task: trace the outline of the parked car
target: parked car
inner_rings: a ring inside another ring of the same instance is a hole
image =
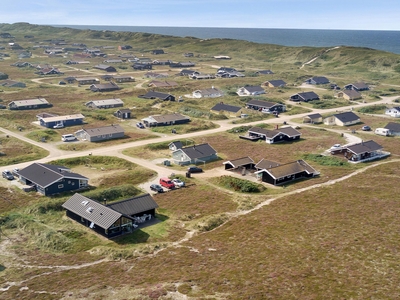
[[[363,132],[364,131],[370,131],[371,129],[371,127],[367,125],[366,125],[361,128]]]
[[[11,171],[12,175],[17,176],[18,176],[18,172],[21,170],[19,168],[15,168]]]
[[[2,173],[2,177],[8,180],[14,180],[14,177],[9,170],[4,170]]]
[[[160,193],[164,192],[163,187],[158,184],[152,184],[151,183],[150,188],[152,191],[156,191],[156,192]]]
[[[145,127],[143,123],[139,122],[135,124],[137,125],[136,126],[141,129],[144,129]]]
[[[169,189],[171,189],[175,188],[175,184],[168,178],[166,177],[162,177],[164,178],[160,178],[159,182],[161,186],[165,187]]]
[[[176,179],[172,179],[173,185],[174,183],[175,187],[183,187],[185,186],[185,182],[180,180],[181,179],[174,178]]]
[[[61,123],[59,123],[53,126],[54,129],[64,128],[64,125]]]
[[[341,147],[341,144],[335,144],[329,149],[332,150],[336,150],[341,149],[342,145]]]
[[[203,169],[199,167],[195,166],[189,166],[187,171],[190,173],[199,173],[203,172]]]
[[[62,81],[61,82],[60,80],[59,85],[66,85],[66,82]]]
[[[76,139],[76,137],[72,134],[65,134],[67,135],[62,135],[62,136],[61,140],[64,142],[77,140]]]

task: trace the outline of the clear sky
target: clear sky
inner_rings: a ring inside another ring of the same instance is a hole
[[[318,0],[177,0],[153,0],[149,1],[127,0],[106,1],[100,0],[2,0],[0,12],[0,23],[6,23],[27,22],[33,24],[72,25],[109,25],[132,26],[167,26],[190,27],[224,27],[247,28],[288,28],[311,29],[342,29],[375,30],[400,30],[400,0],[338,0],[334,1]]]

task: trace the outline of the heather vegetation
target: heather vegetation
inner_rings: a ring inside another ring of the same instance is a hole
[[[0,166],[6,166],[38,160],[64,166],[89,178],[89,186],[81,194],[105,204],[144,193],[150,181],[158,181],[160,167],[169,177],[185,181],[185,186],[152,196],[158,205],[154,222],[131,233],[109,240],[65,216],[62,204],[72,195],[66,192],[46,198],[34,192],[24,192],[4,179],[0,182],[0,298],[9,299],[257,299],[397,299],[400,275],[398,245],[399,214],[398,187],[399,150],[397,137],[384,137],[361,131],[361,126],[382,127],[389,121],[380,116],[390,103],[376,105],[382,98],[400,96],[400,55],[369,49],[342,46],[336,49],[305,47],[286,47],[226,39],[202,39],[139,33],[67,29],[19,23],[15,24],[0,24],[0,32],[10,32],[32,56],[29,61],[38,64],[48,63],[59,68],[64,75],[39,76],[29,67],[19,68],[10,65],[18,60],[16,52],[0,61],[0,72],[27,84],[26,88],[1,88],[1,105],[13,100],[45,97],[54,107],[38,110],[14,111],[1,110],[0,127],[22,136],[21,140],[0,131]],[[58,85],[67,76],[104,76],[102,72],[93,70],[92,66],[103,62],[104,58],[91,58],[90,65],[66,66],[65,61],[74,58],[74,52],[61,56],[46,56],[38,46],[61,38],[69,43],[80,42],[92,47],[102,47],[110,59],[121,54],[118,45],[133,45],[125,54],[160,59],[150,52],[154,49],[163,49],[168,53],[161,57],[177,61],[190,60],[181,55],[189,51],[195,54],[190,59],[202,73],[214,74],[220,65],[235,67],[247,76],[240,78],[220,78],[209,80],[194,80],[176,74],[181,70],[155,64],[153,72],[167,72],[167,80],[177,82],[176,86],[159,88],[163,92],[172,94],[183,101],[163,101],[138,97],[153,89],[142,71],[133,70],[129,63],[116,64],[117,74],[134,76],[136,82],[122,83],[119,91],[99,94],[77,84]],[[281,186],[269,185],[235,171],[224,170],[224,161],[248,156],[256,163],[263,159],[282,164],[302,159],[320,172],[319,176]],[[372,87],[359,102],[335,98],[335,92],[327,84],[314,89],[322,100],[296,103],[288,100],[291,95],[311,88],[300,87],[305,80],[316,75],[326,76],[339,86],[362,80]],[[170,141],[179,141],[185,146],[209,143],[217,152],[218,160],[199,164],[205,172],[187,177],[187,165],[160,166],[160,162],[171,158]],[[326,151],[334,144],[348,144],[345,134],[352,132],[354,137],[364,141],[373,139],[393,155],[388,158],[363,164],[351,164],[340,155],[332,156]],[[60,136],[83,128],[117,124],[125,129],[125,138],[100,143],[78,142],[62,143]],[[254,141],[239,139],[253,126],[272,130],[282,128],[286,116],[302,134],[299,140],[286,143],[268,144],[264,140]],[[287,110],[277,117],[257,110],[243,109],[247,116],[235,118],[209,110],[216,104],[222,102],[243,107],[252,98],[286,104]],[[343,128],[323,124],[302,124],[304,115],[312,113],[313,109],[321,109],[324,117],[352,106],[362,117],[362,123]],[[60,115],[82,113],[86,124],[61,129],[45,128],[38,125],[36,115],[42,111]],[[135,124],[148,116],[175,112],[190,116],[191,123],[140,129]],[[92,110],[84,105],[89,100],[120,97],[132,112],[132,120],[118,120],[113,114],[116,108]],[[279,78],[288,83],[285,88],[265,88],[266,94],[253,97],[238,97],[237,88]],[[216,86],[224,92],[223,98],[198,99],[191,97],[192,91]],[[256,71],[273,68],[274,75],[258,75]],[[213,55],[227,54],[232,60],[217,61]],[[0,46],[7,48],[8,40],[0,38]],[[40,147],[24,142],[22,138],[26,138]]]

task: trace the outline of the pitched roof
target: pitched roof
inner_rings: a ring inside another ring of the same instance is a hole
[[[172,81],[158,81],[154,80],[152,81],[148,84],[149,86],[164,87],[170,87],[179,85],[176,83],[178,82]]]
[[[227,104],[225,104],[221,102],[221,103],[216,104],[215,106],[211,108],[211,110],[216,111],[224,111],[236,113],[240,111],[243,108],[241,107],[235,106]]]
[[[117,124],[115,125],[106,126],[102,127],[90,128],[85,128],[81,130],[84,130],[89,136],[93,137],[91,136],[107,135],[117,133],[124,133],[124,129],[119,125]]]
[[[345,86],[345,87],[352,86],[358,90],[365,90],[369,89],[369,86],[363,82],[355,82],[357,83],[353,83]]]
[[[213,87],[211,88],[199,90],[194,91],[194,93],[199,93],[203,95],[203,96],[207,96],[216,94],[223,95],[223,92],[220,90],[216,88]]]
[[[341,92],[345,94],[351,99],[357,99],[362,97],[361,93],[360,93],[356,90],[351,89],[347,89],[342,91]]]
[[[80,194],[76,193],[63,204],[62,203],[62,207],[84,218],[98,226],[107,229],[113,225],[123,214],[112,209],[94,200],[88,198]]]
[[[253,127],[248,130],[250,132],[252,132],[258,134],[265,135],[266,137],[271,139],[280,134],[283,134],[289,137],[292,137],[301,135],[301,133],[292,127],[288,126],[289,127],[285,127],[273,130],[268,130],[263,128],[257,127]]]
[[[164,93],[153,91],[151,91],[145,94],[140,96],[140,98],[153,99],[157,98],[160,99],[166,99],[171,96],[173,95],[165,93]]]
[[[250,92],[250,93],[257,92],[265,92],[265,90],[260,86],[244,86],[243,88]]]
[[[370,141],[367,141],[352,145],[348,146],[347,147],[348,150],[356,154],[359,154],[366,153],[374,151],[381,150],[383,147],[374,141],[372,140],[368,140]]]
[[[175,151],[183,151],[189,158],[194,159],[198,159],[216,154],[216,151],[207,143],[203,144],[195,145],[194,146],[182,148]]]
[[[245,104],[247,105],[251,105],[261,107],[270,108],[276,105],[283,105],[283,104],[272,102],[262,100],[252,99]]]
[[[341,122],[345,123],[355,121],[360,119],[355,113],[351,112],[342,112],[344,113],[334,114],[334,117],[341,121]]]
[[[270,70],[259,70],[261,71],[257,71],[256,73],[263,74],[275,74]]]
[[[70,172],[68,168],[61,166],[46,164],[38,163],[34,163],[23,169],[18,172],[21,176],[38,185],[42,187],[46,187],[58,181],[63,178],[78,179],[88,179],[88,178],[79,174]]]
[[[329,83],[329,81],[326,77],[322,76],[315,76],[309,79],[309,80],[313,81],[317,84],[324,84]]]
[[[268,173],[275,179],[283,178],[284,177],[289,176],[300,173],[305,171],[306,173],[311,174],[318,174],[318,172],[303,160],[299,160],[285,164],[280,165],[270,168],[262,170]]]
[[[301,92],[297,94],[297,95],[305,101],[313,100],[315,99],[319,99],[319,97],[315,92],[311,91],[309,92]]]
[[[312,119],[322,118],[322,115],[319,113],[315,113],[313,114],[308,115],[305,117]]]
[[[394,132],[400,132],[400,123],[390,122],[384,127],[384,128],[388,129]]]
[[[222,163],[224,164],[228,164],[228,163],[232,165],[232,166],[236,168],[237,167],[250,164],[254,164],[254,162],[251,158],[247,156],[248,157],[244,157],[228,161]]]
[[[190,120],[189,117],[184,116],[178,113],[174,113],[172,114],[157,115],[151,116],[155,121],[156,121],[159,123],[163,123],[167,122],[185,120]]]
[[[128,215],[130,216],[144,212],[153,209],[158,208],[158,204],[155,201],[150,194],[146,194],[142,195],[136,196],[135,197],[128,199],[109,204],[106,206],[122,214]]]
[[[255,165],[255,168],[258,169],[268,169],[277,166],[279,166],[279,163],[272,161],[264,159],[263,159]]]
[[[286,82],[282,80],[270,80],[265,83],[267,83],[271,85],[276,87],[277,86],[282,86],[286,85]]]

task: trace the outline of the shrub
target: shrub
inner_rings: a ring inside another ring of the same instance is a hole
[[[135,185],[127,184],[123,184],[125,185],[115,186],[107,189],[103,189],[99,190],[100,189],[93,190],[83,193],[84,195],[85,196],[91,199],[101,202],[105,200],[110,201],[117,200],[121,198],[130,198],[135,196],[136,195],[140,194],[141,191],[134,186]]]
[[[218,179],[218,183],[223,186],[224,186],[229,189],[232,189],[238,192],[247,193],[257,193],[261,192],[265,190],[265,186],[255,183],[254,183],[248,180],[233,177],[229,176],[222,176]]]
[[[369,106],[363,107],[359,109],[359,112],[364,113],[374,113],[383,111],[387,108],[386,107],[385,105],[375,105],[373,106]]]

